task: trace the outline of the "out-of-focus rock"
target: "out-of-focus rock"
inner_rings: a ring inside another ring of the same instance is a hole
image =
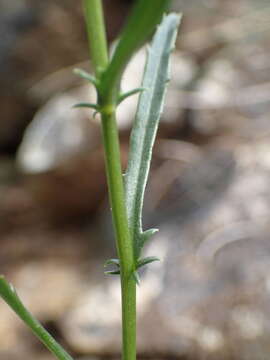
[[[52,213],[61,217],[70,216],[79,216],[95,210],[103,200],[105,189],[105,179],[102,150],[100,146],[100,133],[99,124],[89,121],[89,115],[87,110],[72,108],[77,103],[86,100],[89,88],[84,91],[77,91],[76,96],[71,92],[70,94],[57,96],[48,102],[37,114],[27,130],[19,150],[17,159],[19,168],[26,174],[26,182],[37,199]]]
[[[34,1],[30,0],[19,1],[15,0],[10,1],[2,0],[0,6],[0,33],[1,37],[0,54],[0,105],[1,109],[0,142],[0,151],[14,152],[19,144],[23,130],[30,120],[35,110],[40,104],[27,92],[35,83],[41,80],[49,74],[88,59],[89,55],[81,2],[59,1],[51,0],[46,2],[39,0]],[[131,1],[116,0],[112,2],[105,0],[106,14],[109,14],[107,21],[108,27],[108,37],[110,41],[114,39],[122,25],[130,5]]]
[[[19,167],[26,173],[42,173],[56,168],[62,163],[64,163],[79,154],[89,152],[99,146],[100,142],[99,130],[95,124],[87,119],[87,111],[77,110],[72,107],[80,101],[86,101],[86,95],[84,100],[81,92],[78,92],[77,96],[71,95],[59,95],[52,99],[38,112],[25,132],[24,139],[19,149],[17,160]],[[85,94],[90,89],[86,88]]]

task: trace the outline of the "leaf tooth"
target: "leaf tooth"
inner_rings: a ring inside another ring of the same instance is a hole
[[[142,259],[139,259],[137,263],[137,269],[142,267],[153,262],[160,261],[160,259],[158,257],[154,256],[150,256]]]
[[[120,260],[118,259],[109,259],[105,262],[104,267],[105,267],[109,265],[116,265],[117,269],[116,270],[112,270],[106,271],[103,273],[106,275],[119,275],[120,273]]]
[[[119,267],[120,267],[120,260],[118,259],[116,259],[112,258],[114,259],[109,259],[104,263],[104,267],[108,266],[109,265],[115,265]]]
[[[155,233],[159,231],[158,229],[149,229],[145,231],[138,234],[138,239],[135,244],[135,259],[138,259],[140,256],[140,254],[145,244]]]
[[[159,229],[153,228],[151,229],[149,229],[141,233],[141,239],[143,243],[143,244],[151,238],[149,237],[151,237],[156,233],[160,230]]]
[[[82,69],[76,68],[73,70],[74,74],[75,74],[86,80],[87,80],[91,83],[96,87],[97,87],[98,83],[97,79],[92,75]]]
[[[76,104],[72,107],[75,108],[84,108],[82,107],[88,108],[95,109],[93,110],[99,111],[99,106],[97,104],[89,103],[79,103],[77,104]]]
[[[142,92],[146,90],[146,88],[140,87],[127,92],[120,95],[118,99],[118,105],[123,102],[123,101],[129,97]]]
[[[105,271],[104,274],[107,275],[120,275],[120,270],[114,270],[110,271]]]
[[[132,275],[135,281],[138,286],[140,285],[140,278],[139,274],[136,270],[134,271],[133,271]]]

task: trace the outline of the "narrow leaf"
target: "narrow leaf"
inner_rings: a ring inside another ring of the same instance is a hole
[[[151,233],[142,231],[142,219],[141,221],[144,194],[150,167],[152,153],[152,149],[156,135],[159,121],[163,107],[166,86],[169,76],[169,57],[174,47],[177,30],[180,20],[180,16],[176,14],[170,14],[164,18],[155,35],[149,52],[144,75],[142,87],[148,89],[141,93],[139,101],[134,125],[132,130],[130,144],[130,150],[127,170],[125,178],[126,196],[126,203],[130,230],[134,246],[135,258],[138,258],[144,243]]]
[[[145,90],[144,88],[138,88],[134,89],[125,93],[124,93],[119,96],[118,103],[119,104],[129,97],[133,95],[137,94]]]
[[[7,282],[3,276],[0,276],[0,296],[20,318],[33,332],[44,344],[59,360],[73,360],[69,354],[65,351],[43,327],[25,307],[19,298],[15,290],[12,285]]]
[[[74,74],[75,74],[88,81],[94,85],[95,86],[97,86],[97,80],[94,76],[83,70],[78,68],[76,68],[73,70]]]
[[[153,262],[159,261],[161,260],[157,257],[153,256],[149,257],[147,257],[139,260],[137,264],[137,269],[142,267]]]
[[[120,78],[127,64],[136,50],[146,42],[154,30],[156,26],[161,20],[164,13],[167,10],[170,0],[137,0],[122,32],[119,40],[113,53],[112,59],[108,68],[104,75],[105,82],[101,86],[109,87],[114,86]]]

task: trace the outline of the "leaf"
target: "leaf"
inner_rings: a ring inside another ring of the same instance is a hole
[[[94,85],[96,88],[98,81],[97,83],[97,78],[96,80],[95,76],[94,76],[83,70],[78,68],[76,68],[73,70],[74,74],[75,74],[88,81]]]
[[[144,74],[142,87],[148,89],[141,93],[139,101],[134,125],[131,134],[129,159],[125,179],[126,202],[129,225],[134,246],[134,251],[135,259],[139,258],[143,246],[145,242],[154,232],[154,230],[142,231],[142,211],[144,194],[150,167],[153,146],[163,106],[166,86],[169,76],[169,57],[174,47],[178,26],[180,22],[180,15],[174,14],[170,14],[164,18],[155,35],[149,52]]]
[[[161,260],[157,257],[153,256],[149,257],[148,257],[138,260],[137,267],[137,269],[142,267],[153,262],[159,261]]]
[[[122,103],[124,100],[131,96],[139,93],[145,90],[144,88],[136,88],[132,90],[127,92],[120,95],[118,100],[118,104]]]
[[[119,40],[114,50],[110,64],[104,74],[104,77],[102,81],[102,87],[109,88],[113,87],[119,81],[126,66],[136,50],[146,42],[154,30],[156,26],[161,20],[164,13],[167,10],[170,0],[137,0],[122,32]]]
[[[10,307],[19,317],[32,331],[44,344],[59,360],[73,360],[69,354],[64,350],[44,328],[40,323],[25,307],[18,296],[13,286],[7,282],[3,276],[0,276],[0,296]]]

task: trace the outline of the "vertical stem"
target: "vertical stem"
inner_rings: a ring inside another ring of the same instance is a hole
[[[99,0],[84,0],[84,3],[86,22],[89,42],[92,62],[95,69],[96,75],[99,76],[108,64],[108,53],[106,35],[104,20],[102,2]]]
[[[105,153],[106,170],[113,221],[116,238],[116,245],[120,262],[122,301],[122,354],[123,360],[136,360],[136,283],[133,278],[132,274],[135,269],[133,251],[133,247],[129,230],[126,208],[121,164],[119,139],[115,114],[116,103],[112,100],[117,98],[117,94],[113,93],[119,90],[116,85],[113,89],[106,89],[104,93],[99,98],[101,108],[103,141]],[[108,59],[107,44],[105,34],[104,20],[101,0],[84,0],[86,15],[86,19],[91,53],[97,78],[105,70],[108,64]]]
[[[124,196],[124,192],[120,159],[120,155],[118,135],[115,117],[114,113],[110,115],[104,114],[102,118],[102,122],[103,138],[105,150],[107,176],[108,180],[110,199],[112,210],[114,227],[117,239],[117,248],[121,266],[121,280],[122,302],[122,344],[123,348],[122,355],[124,360],[136,360],[136,283],[133,278],[132,273],[134,270],[134,263],[133,250],[128,225]]]

